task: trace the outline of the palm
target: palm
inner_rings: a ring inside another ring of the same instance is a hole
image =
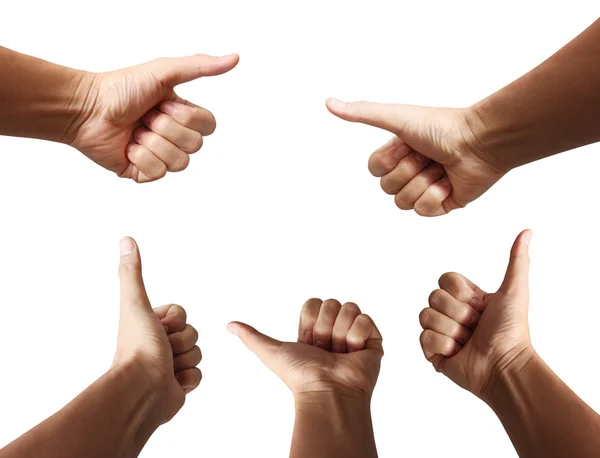
[[[142,66],[99,75],[95,80],[91,93],[97,94],[89,108],[88,121],[81,126],[75,139],[73,145],[93,161],[105,168],[121,176],[129,177],[131,165],[126,153],[127,146],[131,141],[134,130],[141,125],[141,118],[152,108],[164,100],[175,100],[175,94],[173,89],[164,85],[149,71],[144,70]]]
[[[310,390],[316,388],[321,384],[339,386],[365,393],[372,393],[379,373],[378,359],[373,357],[369,349],[363,351],[351,353],[332,353],[307,344],[286,342],[282,344],[277,356],[276,366],[281,368],[282,373],[278,374],[293,392]]]

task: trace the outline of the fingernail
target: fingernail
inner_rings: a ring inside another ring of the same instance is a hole
[[[222,60],[228,59],[235,55],[236,54],[227,54],[229,55],[218,56],[217,59]]]
[[[161,106],[160,108],[162,112],[168,115],[172,115],[178,111],[179,111],[179,109],[176,104],[175,104],[171,102],[164,102]]]
[[[236,326],[232,324],[229,324],[227,327],[228,332],[236,336],[238,336],[238,330]]]
[[[125,256],[131,254],[135,250],[135,246],[133,241],[131,238],[127,237],[121,240],[119,245],[120,249],[120,254],[121,256]]]
[[[527,246],[529,246],[532,238],[533,233],[529,231],[524,235],[523,240],[524,244]]]
[[[330,98],[327,102],[330,107],[336,109],[343,109],[346,105],[346,103],[338,99],[334,98]]]

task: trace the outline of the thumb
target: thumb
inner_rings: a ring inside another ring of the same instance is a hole
[[[529,267],[530,263],[529,252],[529,246],[533,233],[528,229],[519,234],[514,243],[511,250],[509,263],[504,280],[499,290],[506,294],[512,295],[522,293],[528,293],[529,283]]]
[[[227,328],[229,332],[239,337],[243,344],[251,351],[271,370],[277,374],[276,365],[276,358],[279,350],[282,344],[280,341],[271,338],[259,332],[254,328],[246,324],[238,322],[230,322]]]
[[[201,54],[196,55],[176,58],[160,58],[148,63],[151,71],[160,82],[167,86],[171,87],[197,79],[206,76],[213,76],[220,75],[229,71],[235,67],[239,61],[239,56],[236,54],[218,57]]]
[[[142,307],[146,309],[151,310],[150,302],[146,292],[142,276],[140,254],[136,243],[131,237],[124,237],[120,243],[120,255],[121,255],[119,268],[120,286],[120,293],[121,307]]]
[[[376,127],[381,128],[396,134],[400,133],[405,127],[409,119],[413,118],[416,110],[423,107],[418,107],[409,105],[389,104],[384,104],[364,101],[348,103],[332,98],[327,100],[326,105],[329,111],[333,114],[347,121],[358,122]]]

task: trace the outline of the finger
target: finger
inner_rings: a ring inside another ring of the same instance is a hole
[[[361,313],[360,308],[354,303],[345,303],[338,314],[333,327],[332,334],[332,351],[336,353],[347,353],[347,335],[355,320]]]
[[[187,315],[184,308],[175,304],[169,304],[154,309],[155,313],[165,328],[167,334],[183,331],[187,323]]]
[[[419,153],[412,151],[404,157],[392,171],[381,178],[380,183],[382,190],[388,194],[395,195],[425,168],[430,161],[429,159]]]
[[[202,375],[201,370],[195,367],[175,372],[175,377],[178,382],[186,394],[190,393],[192,391],[198,387],[202,379]]]
[[[120,294],[121,306],[130,306],[141,307],[147,310],[151,310],[150,302],[146,292],[143,280],[140,254],[136,243],[131,237],[125,237],[120,242],[120,263],[119,267],[120,287]]]
[[[165,114],[171,117],[181,125],[190,129],[198,132],[204,136],[212,135],[216,128],[216,121],[214,115],[209,111],[201,107],[193,106],[171,101],[165,101],[160,106],[160,111]]]
[[[442,274],[438,282],[441,289],[445,290],[452,296],[459,301],[468,304],[480,313],[483,309],[483,304],[487,294],[465,277],[463,275],[453,272]]]
[[[346,341],[348,352],[352,352],[361,351],[365,349],[372,349],[377,350],[383,353],[382,346],[382,337],[371,317],[365,314],[360,314],[355,320],[347,334]]]
[[[239,61],[239,56],[235,54],[219,57],[197,54],[197,55],[175,58],[165,58],[157,59],[146,64],[155,77],[164,85],[171,87],[194,80],[201,77],[220,75],[229,71],[235,67]]]
[[[308,345],[313,345],[313,330],[317,320],[322,302],[320,299],[314,298],[308,300],[303,306],[301,311],[299,324],[298,337],[298,342],[304,343]]]
[[[195,367],[199,365],[202,358],[202,354],[200,348],[197,346],[193,346],[192,349],[184,353],[178,355],[174,357],[174,370],[177,371],[183,370]]]
[[[164,177],[167,171],[167,166],[159,159],[147,148],[136,143],[132,143],[127,146],[126,153],[128,160],[136,166],[140,173],[137,180],[139,182],[154,181],[163,177]]]
[[[428,188],[442,177],[444,173],[444,168],[438,163],[431,163],[407,183],[395,196],[395,203],[400,209],[409,210],[413,208],[416,202]]]
[[[134,131],[134,140],[140,145],[144,146],[149,150],[161,161],[167,166],[167,170],[171,172],[178,172],[184,170],[189,164],[190,159],[189,155],[167,140],[156,133],[142,127]]]
[[[525,230],[519,234],[514,243],[511,250],[509,263],[504,280],[499,290],[505,294],[528,293],[529,273],[530,258],[529,257],[529,246],[533,233],[529,230]]]
[[[368,163],[368,168],[371,174],[376,177],[381,177],[391,172],[403,158],[407,156],[412,150],[407,144],[397,137],[394,137],[380,148],[371,154]]]
[[[414,205],[414,209],[416,213],[422,216],[439,216],[445,214],[458,207],[452,204],[453,200],[448,198],[452,192],[452,185],[447,177],[443,177],[435,183],[431,184],[417,200]]]
[[[472,334],[471,331],[464,326],[438,311],[429,307],[424,309],[423,309],[419,315],[419,320],[423,329],[429,329],[452,338],[463,345],[469,340]]]
[[[446,357],[450,357],[456,354],[462,347],[457,341],[452,338],[429,329],[425,329],[420,336],[420,343],[426,358],[429,360],[433,355],[442,355]]]
[[[474,329],[481,317],[482,314],[466,303],[459,301],[444,289],[437,289],[430,294],[428,302],[431,308],[438,311],[453,320],[468,328]]]
[[[167,140],[187,154],[192,154],[200,150],[203,144],[203,138],[201,134],[196,131],[183,126],[170,116],[152,109],[141,119],[145,126],[150,130]]]
[[[359,102],[348,103],[335,99],[329,99],[326,103],[327,107],[331,113],[347,121],[354,122],[358,122],[387,130],[394,133],[398,133],[402,131],[407,121],[412,107],[408,105],[403,105],[383,104],[363,101]]]
[[[171,346],[173,354],[177,355],[185,353],[192,349],[196,344],[198,340],[198,333],[196,329],[188,323],[182,331],[173,333],[168,336]]]
[[[238,322],[231,322],[228,326],[228,331],[233,334],[238,336],[245,346],[259,358],[268,368],[277,373],[276,357],[279,349],[282,343],[259,332],[252,327],[246,324]]]
[[[324,350],[329,350],[331,344],[331,340],[334,323],[341,308],[341,304],[336,300],[330,299],[323,302],[320,308],[318,317],[313,329],[313,345]]]

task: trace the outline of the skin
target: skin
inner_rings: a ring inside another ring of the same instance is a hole
[[[354,303],[341,304],[331,299],[324,302],[318,299],[311,299],[304,304],[301,314],[297,342],[282,342],[264,335],[246,324],[235,322],[229,323],[228,330],[239,337],[254,354],[288,386],[295,398],[296,418],[290,456],[294,458],[310,457],[315,458],[335,456],[373,458],[377,456],[370,411],[370,402],[380,369],[380,364],[383,354],[382,337],[372,319],[361,312],[360,308]]]
[[[109,371],[60,411],[13,442],[0,450],[0,458],[78,458],[83,456],[91,458],[129,458],[136,457],[155,430],[161,425],[169,421],[183,406],[186,396],[200,384],[201,373],[197,367],[202,357],[197,343],[198,335],[194,327],[188,324],[185,309],[175,304],[152,309],[143,284],[139,251],[133,239],[126,238],[121,241],[121,259],[119,271],[121,284],[121,307],[117,349],[113,363]]]
[[[94,73],[70,69],[0,47],[0,134],[43,139],[65,143],[77,149],[97,164],[123,177],[142,183],[160,179],[168,172],[179,172],[189,165],[189,155],[198,151],[203,146],[203,138],[215,132],[216,122],[211,112],[177,96],[175,86],[206,76],[220,75],[234,68],[240,59],[237,55],[218,57],[199,55],[177,58],[162,58],[143,64],[111,72]]]
[[[504,88],[470,107],[464,108],[442,108],[362,102],[347,103],[334,99],[327,100],[327,108],[335,115],[347,121],[363,123],[389,131],[395,135],[387,144],[373,153],[369,160],[369,171],[380,179],[381,187],[387,194],[394,195],[396,205],[403,210],[412,210],[423,216],[438,216],[466,206],[484,193],[509,171],[524,164],[600,140],[600,129],[597,122],[600,110],[600,63],[595,58],[600,52],[600,19],[580,35],[539,66]]]
[[[489,405],[499,417],[519,455],[524,458],[596,457],[600,448],[600,417],[566,385],[552,371],[535,351],[530,340],[528,320],[529,288],[528,284],[529,268],[528,248],[532,233],[527,230],[520,234],[513,245],[509,263],[503,283],[495,293],[486,293],[465,277],[456,273],[446,273],[439,280],[440,288],[432,293],[429,299],[430,306],[422,311],[419,317],[423,331],[420,339],[424,355],[437,371],[442,373],[461,387],[473,393]]]

